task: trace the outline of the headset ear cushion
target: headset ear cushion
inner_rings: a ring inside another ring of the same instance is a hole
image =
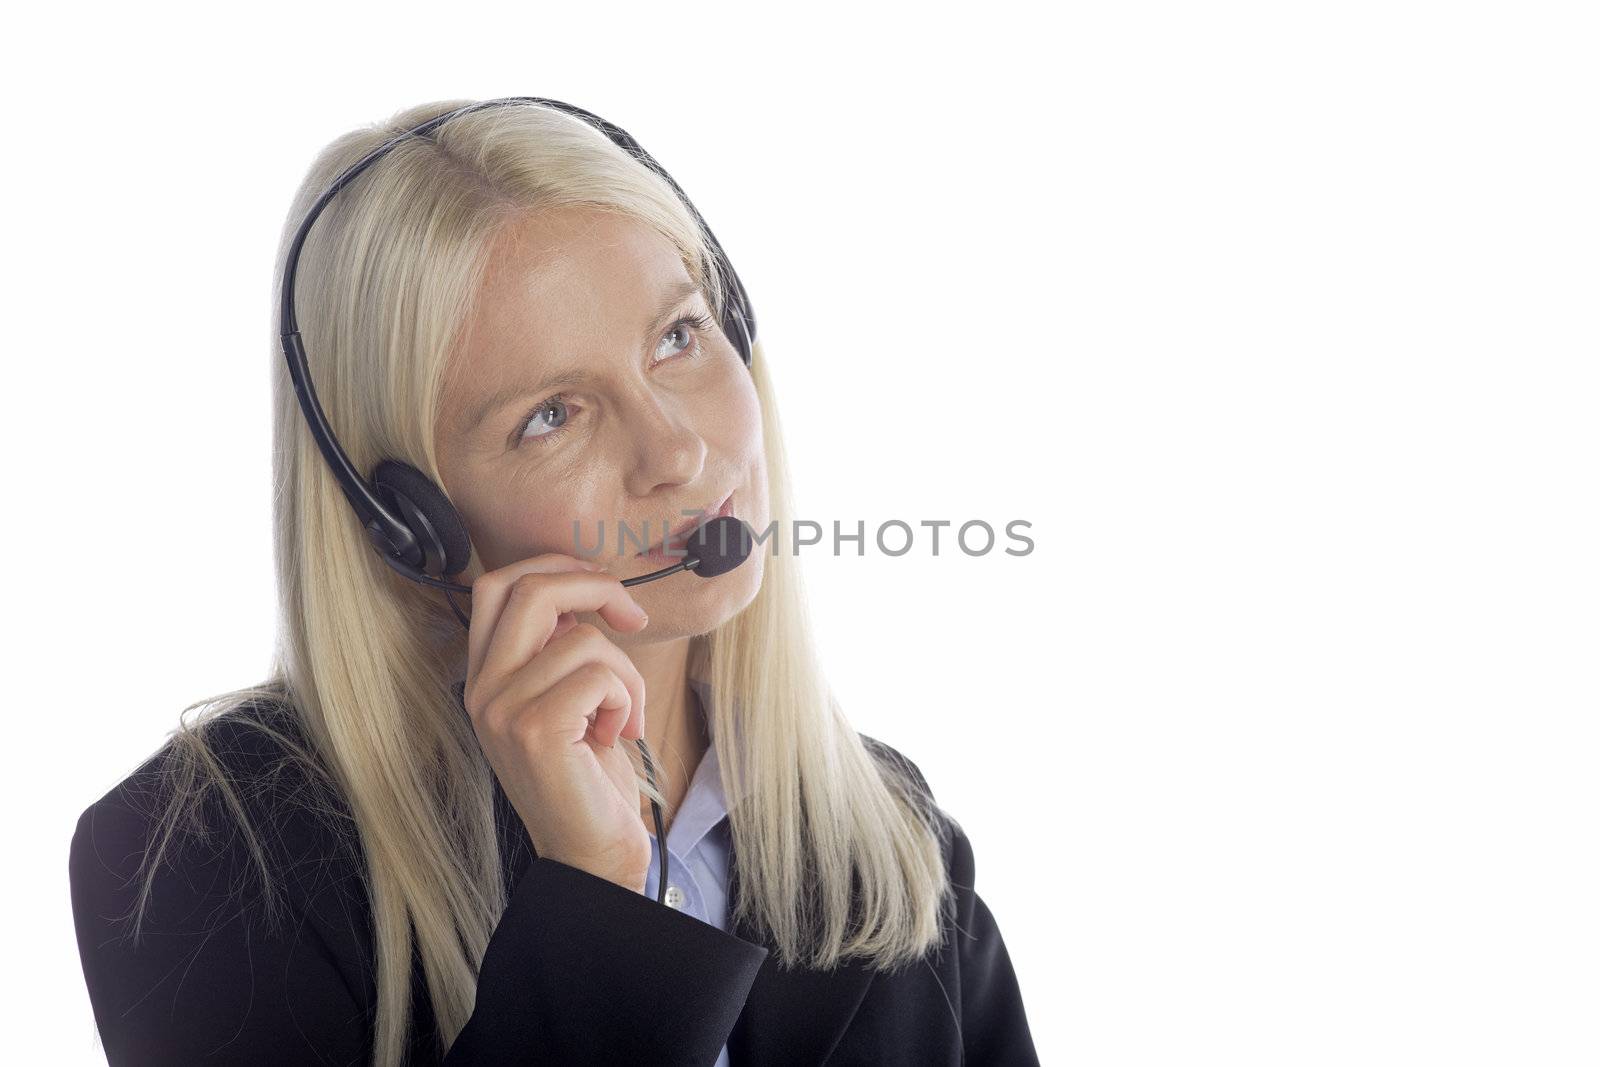
[[[744,364],[748,367],[753,363],[753,341],[748,322],[741,305],[731,302],[724,318],[723,328],[725,335],[729,336]]]
[[[755,338],[755,318],[741,281],[731,265],[723,258],[724,274],[728,287],[722,321],[723,331],[731,340],[746,366],[750,366],[753,360],[753,346]]]
[[[434,575],[440,577],[456,574],[464,570],[470,561],[471,543],[464,523],[444,492],[429,477],[412,465],[394,459],[386,459],[376,466],[371,479],[375,491],[386,504],[394,502],[429,557],[435,557],[428,531],[416,528],[410,510],[419,513],[431,527],[443,555],[442,568]],[[441,562],[436,558],[429,558],[423,564],[424,573],[434,574],[433,566]],[[410,504],[408,509],[398,498]]]

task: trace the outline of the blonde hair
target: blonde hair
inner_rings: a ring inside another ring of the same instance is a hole
[[[285,762],[335,791],[347,811],[326,804],[319,812],[362,846],[362,878],[371,903],[378,997],[374,1065],[398,1064],[410,1037],[412,949],[420,960],[443,1048],[448,1048],[472,1012],[479,964],[507,901],[493,819],[493,776],[451,687],[465,672],[465,634],[440,591],[409,582],[386,566],[372,547],[304,423],[281,353],[273,318],[275,554],[280,600],[278,641],[268,681],[189,705],[164,750],[165,805],[136,909],[141,912],[162,854],[184,821],[197,827],[201,798],[214,794],[241,826],[273,916],[275,872],[207,728],[262,704],[282,708],[294,729],[275,727],[271,715],[248,718],[279,744]],[[357,470],[368,471],[383,457],[403,458],[440,483],[434,437],[442,383],[498,229],[514,216],[572,204],[622,211],[672,240],[720,313],[726,290],[701,229],[670,186],[589,124],[552,108],[527,104],[471,112],[396,147],[329,204],[303,246],[296,289],[298,316],[318,397]],[[869,749],[841,712],[818,667],[795,557],[784,550],[767,558],[762,586],[746,610],[691,644],[691,673],[712,688],[708,712],[728,795],[739,870],[732,918],[764,931],[780,964],[829,968],[851,957],[883,970],[906,965],[942,943],[942,916],[951,903],[937,810],[910,769]],[[319,193],[343,170],[386,139],[468,101],[420,105],[336,139],[319,154],[297,193],[278,249],[278,277],[294,230]],[[786,529],[792,510],[781,429],[760,343],[751,368],[763,418],[771,516]],[[661,799],[629,745],[645,794]],[[475,556],[461,583],[482,572]]]

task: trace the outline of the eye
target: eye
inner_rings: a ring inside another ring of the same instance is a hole
[[[530,439],[550,439],[556,437],[566,429],[569,420],[578,409],[569,406],[564,394],[557,394],[542,401],[526,415],[514,432],[510,444],[517,448]],[[658,363],[687,353],[691,357],[699,354],[703,347],[703,336],[713,325],[713,319],[707,314],[684,315],[670,325],[662,338],[662,344],[669,344],[681,337],[681,344],[673,351],[657,359]]]
[[[682,346],[660,358],[665,359],[686,351],[698,352],[702,343],[702,335],[713,326],[711,318],[704,314],[682,316],[672,324],[663,337],[663,343],[667,343],[682,335]]]
[[[530,412],[520,425],[517,434],[517,443],[532,438],[550,437],[560,432],[565,426],[570,415],[565,397],[559,394],[544,400]],[[536,428],[539,432],[529,433]]]

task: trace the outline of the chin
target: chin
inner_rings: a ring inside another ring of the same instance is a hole
[[[642,644],[703,634],[716,629],[743,611],[759,593],[764,571],[765,551],[759,546],[744,562],[733,570],[713,578],[700,578],[692,574],[677,574],[636,588],[631,592],[650,617],[644,630],[624,637],[628,643]]]

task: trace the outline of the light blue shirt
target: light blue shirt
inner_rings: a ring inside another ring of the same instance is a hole
[[[728,890],[729,881],[730,827],[727,802],[721,779],[716,747],[713,739],[699,763],[678,810],[667,829],[668,885],[666,904],[730,933]],[[644,892],[652,901],[658,897],[660,872],[660,844],[651,831],[652,857]],[[706,711],[708,733],[711,729],[709,695],[706,686],[690,680]],[[714,1067],[728,1067],[730,1061],[725,1044]]]

